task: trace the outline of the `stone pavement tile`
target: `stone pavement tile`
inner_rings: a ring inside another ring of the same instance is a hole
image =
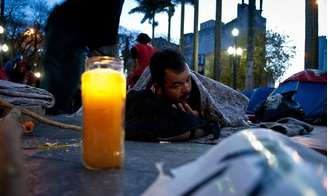
[[[34,193],[30,195],[109,195],[120,195],[124,192],[124,195],[139,195],[155,180],[158,174],[155,164],[159,162],[164,163],[164,168],[167,173],[171,169],[182,165],[197,158],[211,147],[210,145],[188,144],[160,144],[132,142],[126,142],[126,153],[124,167],[120,170],[94,171],[89,171],[82,166],[81,157],[81,151],[80,147],[72,147],[53,150],[42,150],[26,157],[26,166],[29,174],[30,192]]]

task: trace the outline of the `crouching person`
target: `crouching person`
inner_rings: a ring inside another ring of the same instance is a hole
[[[232,125],[236,121],[241,119],[231,119],[229,115],[225,116],[221,110],[225,108],[218,105],[216,101],[212,96],[216,97],[215,92],[206,90],[211,83],[219,84],[218,82],[208,79],[211,82],[203,81],[204,77],[193,74],[185,62],[184,58],[179,52],[168,49],[156,52],[150,60],[150,74],[148,69],[142,75],[133,89],[128,92],[126,103],[126,121],[125,125],[126,133],[126,139],[151,141],[166,140],[172,141],[181,140],[186,140],[206,135],[212,133],[214,137],[218,138],[220,130],[220,126]],[[225,88],[230,88],[220,84],[219,89],[224,90],[221,92],[229,92],[236,95]],[[238,100],[237,103],[241,102],[246,105],[245,107],[239,107],[241,104],[235,106],[244,110],[247,106],[247,99],[246,102]],[[229,100],[229,97],[224,98]]]

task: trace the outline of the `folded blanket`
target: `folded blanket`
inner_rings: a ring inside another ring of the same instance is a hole
[[[287,136],[291,137],[299,135],[304,135],[308,134],[313,130],[313,126],[305,122],[296,119],[291,117],[288,117],[277,120],[276,122],[265,122],[254,124],[249,124],[249,128],[267,128],[272,130],[273,131],[281,133]],[[216,144],[223,140],[223,139],[232,135],[246,128],[244,127],[225,127],[220,130],[220,138],[211,139],[214,138],[210,135],[205,136],[205,137],[193,139],[190,141],[193,143],[212,144]]]
[[[288,118],[283,118],[278,120],[275,122],[263,122],[257,125],[257,127],[264,128],[268,128],[273,130],[284,134],[288,136],[304,135],[309,133],[313,130],[313,126],[309,124],[291,117],[286,117]]]
[[[43,89],[37,88],[27,85],[12,82],[3,80],[0,80],[0,98],[1,98],[10,103],[14,105],[23,106],[40,106],[48,108],[51,108],[54,104],[55,100],[53,95],[47,91]]]

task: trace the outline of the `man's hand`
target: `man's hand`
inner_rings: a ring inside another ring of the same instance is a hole
[[[193,110],[189,105],[190,104],[184,103],[179,103],[177,104],[172,104],[172,107],[176,109],[178,109],[184,112],[190,113],[196,117],[199,117],[199,112],[197,110]]]

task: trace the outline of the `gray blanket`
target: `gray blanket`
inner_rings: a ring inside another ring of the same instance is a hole
[[[37,88],[27,85],[12,82],[3,80],[0,80],[0,98],[14,105],[23,106],[40,106],[48,108],[51,108],[54,104],[55,100],[52,94],[47,91],[43,89]]]
[[[221,127],[238,127],[247,125],[245,113],[247,108],[248,102],[248,98],[237,91],[223,84],[194,72],[192,72],[191,76],[197,87],[200,93],[201,102],[200,111],[201,115],[207,119],[215,121],[219,123]],[[151,77],[149,67],[143,73],[133,88],[135,90],[141,90],[145,89],[148,85]]]
[[[304,135],[308,134],[313,131],[313,126],[305,122],[296,119],[291,117],[286,117],[288,118],[283,118],[278,120],[275,122],[263,122],[255,124],[248,124],[249,128],[265,128],[270,129],[273,131],[278,132],[290,137],[300,135]],[[221,132],[220,138],[214,139],[213,140],[211,135],[209,135],[201,138],[197,138],[190,141],[193,143],[212,144],[216,144],[223,140],[223,139],[232,135],[237,132],[241,131],[246,128],[244,127],[225,127],[221,129],[220,134]]]

